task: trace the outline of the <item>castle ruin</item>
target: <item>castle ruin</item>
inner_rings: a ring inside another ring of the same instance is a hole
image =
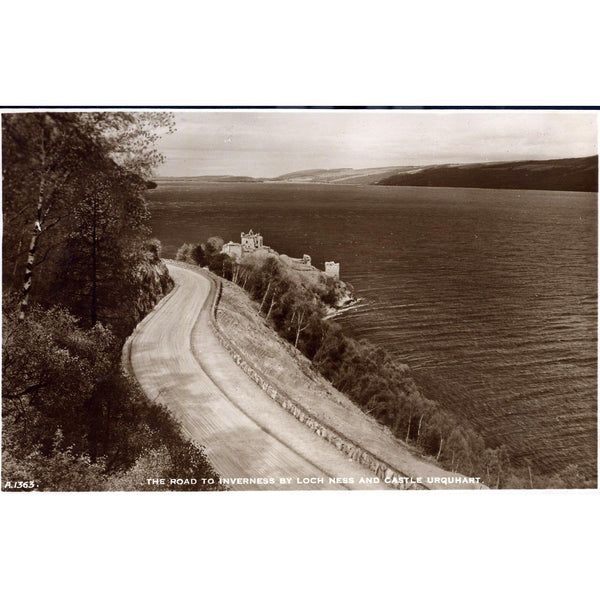
[[[254,233],[251,228],[248,233],[241,232],[241,243],[230,241],[223,245],[221,252],[236,260],[240,260],[244,254],[250,253],[259,250],[265,250],[269,252],[277,254],[273,249],[263,244],[263,236],[259,233]],[[293,268],[297,270],[320,272],[317,268],[312,265],[312,261],[310,255],[304,254],[302,258],[292,258],[285,255],[278,255],[283,259]],[[329,261],[325,263],[325,275],[339,280],[339,272],[340,264],[332,261]]]
[[[250,252],[254,251],[263,247],[263,236],[259,233],[254,233],[251,228],[248,233],[241,232],[241,244],[243,252]]]
[[[247,233],[241,232],[241,243],[230,241],[228,243],[224,244],[221,252],[235,259],[241,259],[243,254],[253,252],[257,250],[264,250],[271,251],[270,247],[263,245],[263,236],[259,233],[254,233],[252,229]]]

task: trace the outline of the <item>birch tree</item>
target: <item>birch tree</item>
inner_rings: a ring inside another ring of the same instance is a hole
[[[64,219],[70,197],[69,186],[79,167],[79,160],[84,153],[85,140],[78,135],[71,118],[57,119],[46,113],[7,115],[3,118],[3,139],[7,144],[7,152],[3,152],[3,190],[8,198],[6,209],[9,223],[18,219],[28,233],[27,254],[22,283],[19,321],[23,321],[29,303],[35,269],[42,261],[36,260],[41,237],[46,235]],[[21,182],[9,176],[24,170],[25,179]],[[15,170],[13,161],[20,163]]]
[[[40,267],[58,246],[63,245],[74,224],[64,222],[70,220],[74,195],[83,174],[90,171],[121,173],[137,178],[140,186],[162,159],[155,145],[161,131],[173,131],[173,119],[168,113],[21,113],[3,115],[3,211],[5,230],[3,242],[4,256],[11,260],[13,269],[3,269],[5,285],[10,274],[15,273],[9,283],[14,287],[20,263],[23,270],[19,316],[20,321],[24,320],[34,287],[40,287],[38,279]],[[130,214],[131,219],[142,219],[144,211],[143,204],[137,203],[138,214]]]

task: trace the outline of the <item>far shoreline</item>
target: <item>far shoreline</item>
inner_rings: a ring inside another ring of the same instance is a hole
[[[255,185],[302,186],[321,186],[355,188],[378,188],[384,190],[396,189],[401,190],[451,190],[455,192],[459,190],[473,190],[495,192],[508,192],[534,194],[544,193],[553,194],[564,194],[591,195],[598,196],[599,191],[563,190],[535,189],[527,188],[498,188],[476,187],[447,186],[409,185],[387,185],[356,183],[323,182],[307,181],[231,181],[205,180],[201,178],[181,176],[183,177],[175,177],[153,178],[158,187],[147,191],[150,197],[162,183],[186,182],[190,183],[216,185]]]

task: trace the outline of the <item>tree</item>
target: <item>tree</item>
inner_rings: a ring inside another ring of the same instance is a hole
[[[213,256],[220,253],[224,244],[224,242],[222,238],[215,236],[208,238],[205,247],[205,253],[209,256]]]
[[[191,255],[193,248],[192,244],[185,243],[177,250],[176,257],[176,261],[187,262],[192,262]]]
[[[196,244],[192,249],[190,253],[190,257],[194,262],[200,266],[205,266],[206,262],[206,254],[205,249],[203,244]]]
[[[17,253],[19,255],[25,230],[29,229],[29,242],[23,280],[19,320],[23,321],[29,302],[36,268],[47,256],[36,263],[36,257],[40,238],[60,223],[67,213],[72,190],[69,185],[86,158],[93,150],[93,145],[81,135],[76,126],[76,118],[57,116],[44,113],[4,115],[3,120],[3,141],[6,140],[6,147],[3,151],[3,190],[8,199],[4,211],[14,229],[21,231]],[[24,181],[18,181],[19,172],[25,175]]]
[[[89,296],[90,314],[90,322],[93,327],[98,319],[98,303],[99,289],[104,281],[102,268],[106,262],[103,255],[105,247],[114,247],[118,241],[117,236],[119,232],[119,211],[114,201],[110,182],[104,176],[92,174],[84,189],[83,201],[76,206],[75,210],[76,230],[72,235],[75,245],[81,248],[83,270],[81,274],[85,280],[79,282],[79,289],[81,294]],[[85,279],[89,280],[89,285],[86,285]]]
[[[4,282],[12,288],[21,264],[23,273],[19,319],[24,320],[35,286],[39,289],[38,298],[43,296],[45,286],[35,278],[41,266],[59,247],[63,246],[74,229],[71,219],[73,202],[78,199],[77,193],[89,172],[103,173],[110,177],[125,177],[140,188],[145,187],[145,179],[163,159],[154,146],[161,129],[173,130],[173,117],[165,113],[22,113],[3,115],[3,207],[5,230],[3,243],[5,254],[14,265],[12,270],[4,269]],[[132,218],[142,218],[145,209],[144,204],[138,201],[130,212]]]
[[[165,112],[90,112],[88,113],[76,113],[79,126],[83,134],[94,140],[102,153],[125,171],[146,180],[152,176],[154,168],[164,162],[164,157],[155,146],[161,135],[175,132],[175,122],[172,114]]]

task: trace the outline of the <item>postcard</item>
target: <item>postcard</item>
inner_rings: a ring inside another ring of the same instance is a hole
[[[597,488],[597,213],[598,191],[597,112],[592,110],[243,109],[226,107],[211,110],[55,109],[2,111],[3,308],[2,325],[2,491],[153,491],[385,490],[392,491]]]

